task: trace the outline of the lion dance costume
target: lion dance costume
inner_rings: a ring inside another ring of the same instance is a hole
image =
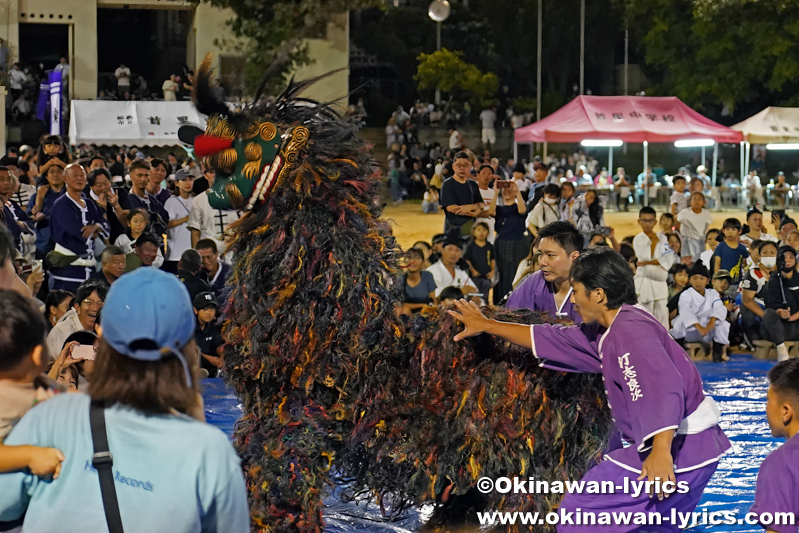
[[[556,508],[562,495],[480,494],[474,488],[479,477],[518,476],[546,480],[575,480],[601,457],[611,423],[599,376],[561,373],[539,368],[530,352],[484,335],[458,344],[451,340],[460,327],[447,314],[430,307],[412,319],[398,318],[400,260],[403,255],[381,215],[378,171],[368,149],[358,138],[356,124],[342,119],[327,106],[297,97],[309,83],[291,83],[285,92],[273,100],[258,99],[243,111],[234,112],[211,96],[209,58],[198,71],[194,101],[199,111],[210,116],[206,130],[194,138],[194,152],[215,170],[216,179],[208,194],[213,207],[248,211],[232,229],[228,251],[234,254],[234,271],[229,282],[233,292],[224,308],[225,378],[242,402],[244,414],[237,425],[235,443],[247,479],[253,531],[322,532],[322,502],[335,484],[346,484],[351,497],[376,500],[386,515],[395,516],[412,506],[435,502],[437,510],[428,524],[457,519],[471,510],[548,511]],[[529,312],[496,312],[492,315],[512,322],[539,323],[544,319]]]

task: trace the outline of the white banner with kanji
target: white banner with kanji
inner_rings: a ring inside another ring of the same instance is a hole
[[[71,104],[69,131],[69,142],[73,145],[87,144],[124,146],[174,146],[184,144],[178,139],[177,130],[183,124],[193,124],[204,130],[207,117],[199,113],[191,102],[141,101],[95,101],[73,100]]]

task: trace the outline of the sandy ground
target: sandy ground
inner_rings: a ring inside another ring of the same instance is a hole
[[[431,241],[433,235],[443,231],[444,217],[443,213],[435,214],[422,214],[421,202],[407,201],[396,207],[389,204],[384,211],[384,218],[389,221],[393,228],[394,234],[403,248],[411,247],[417,240]],[[606,212],[605,217],[606,223],[615,230],[615,235],[618,241],[628,235],[634,235],[641,232],[637,222],[637,212],[630,211],[626,213]],[[744,224],[746,210],[729,210],[720,212],[711,212],[714,223],[712,227],[720,229],[724,219],[731,217],[737,217]],[[774,228],[767,222],[767,228],[769,232],[776,235]],[[658,215],[663,212],[660,208]],[[767,211],[766,218],[770,215]]]

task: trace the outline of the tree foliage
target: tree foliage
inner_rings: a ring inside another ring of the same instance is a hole
[[[424,7],[403,7],[366,10],[359,14],[351,29],[351,37],[354,44],[365,51],[392,65],[400,77],[411,81],[416,72],[418,55],[422,53],[433,53],[436,49],[436,23],[430,19]],[[466,59],[481,69],[486,70],[497,65],[500,59],[495,50],[494,31],[488,22],[473,11],[453,3],[451,16],[442,24],[442,46],[452,50],[461,50]]]
[[[415,78],[420,89],[436,89],[451,96],[455,95],[477,100],[482,104],[494,97],[497,91],[499,82],[496,74],[483,72],[474,65],[466,62],[462,58],[463,53],[442,48],[441,50],[430,54],[420,54],[418,58],[419,64]]]
[[[693,107],[724,106],[730,111],[742,106],[795,103],[799,85],[799,3],[778,0],[621,0],[622,8],[627,10],[632,36],[643,48],[651,79],[661,80],[656,91],[665,94],[674,94]]]
[[[312,63],[305,40],[323,37],[334,14],[346,14],[348,10],[369,8],[382,5],[382,0],[189,0],[195,4],[208,3],[215,7],[232,10],[235,16],[227,22],[231,30],[231,38],[223,43],[246,58],[244,81],[249,92],[254,91],[262,81],[264,75],[271,66],[273,74],[268,87],[274,90],[282,87],[288,74],[300,67]]]
[[[442,25],[442,47],[463,52],[463,59],[483,71],[496,73],[502,90],[499,97],[506,105],[516,96],[534,97],[536,92],[538,0],[515,0],[511,2],[498,2],[494,0],[469,0],[467,7],[462,0],[450,0],[452,14]],[[410,0],[405,7],[388,6],[382,10],[366,10],[353,16],[351,30],[352,41],[360,49],[393,67],[400,82],[410,85],[417,70],[417,57],[422,53],[432,53],[436,47],[435,23],[427,16],[428,0]],[[580,17],[580,0],[543,0],[542,110],[545,114],[558,108],[568,100],[573,85],[579,81]],[[597,94],[609,94],[613,86],[613,72],[618,42],[623,42],[624,29],[615,0],[591,0],[586,2],[586,88]]]

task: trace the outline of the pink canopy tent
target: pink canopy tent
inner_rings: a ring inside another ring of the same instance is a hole
[[[671,142],[690,139],[712,139],[717,142],[738,143],[742,141],[742,134],[702,116],[675,97],[595,96],[578,96],[558,111],[528,126],[514,130],[515,143],[534,143],[549,142],[568,143],[586,140],[621,140],[625,142]]]
[[[715,140],[712,174],[715,183],[719,142],[730,143],[740,143],[743,138],[741,133],[702,116],[675,97],[601,96],[582,96],[577,97],[556,112],[530,125],[514,130],[514,158],[518,160],[518,144],[531,143],[544,143],[544,153],[548,142],[575,143],[585,141],[620,141],[644,144],[644,172],[648,163],[648,142],[662,143],[693,140]],[[612,172],[613,147],[609,147],[609,168]]]

